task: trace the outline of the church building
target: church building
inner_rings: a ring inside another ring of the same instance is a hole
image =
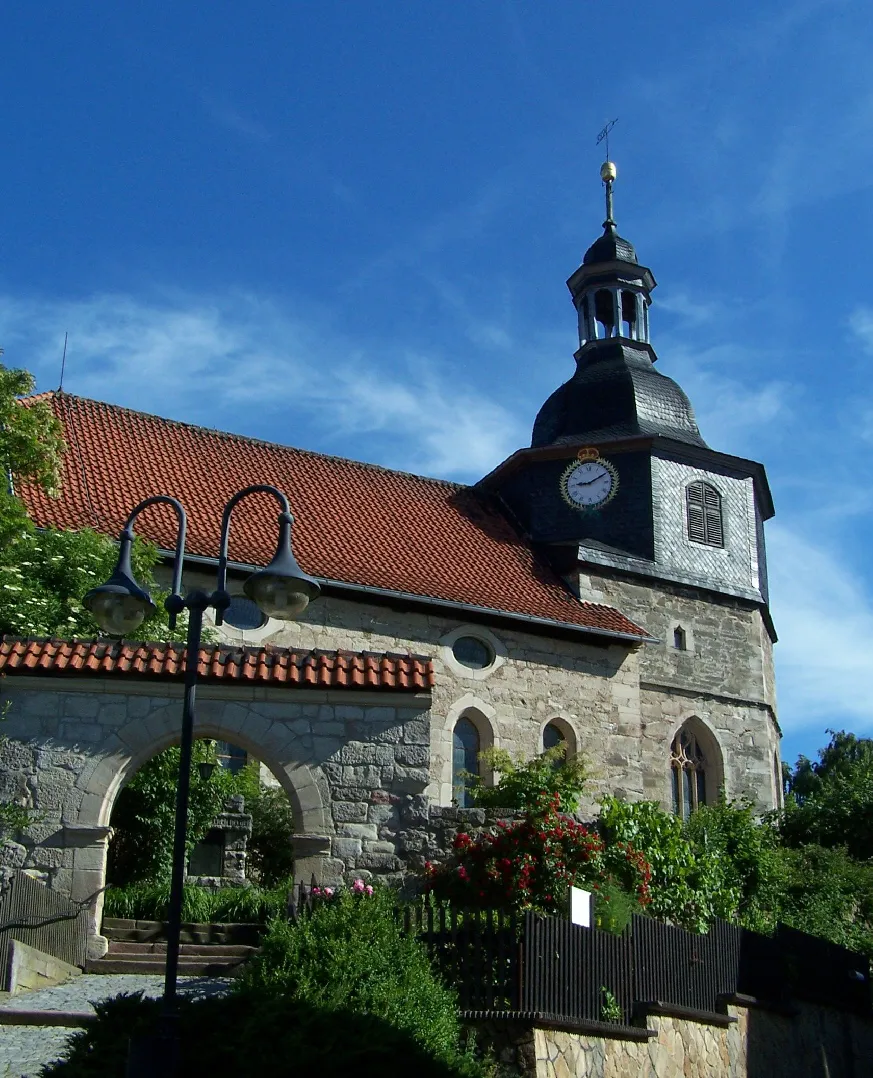
[[[231,606],[217,632],[223,645],[204,647],[196,733],[221,739],[265,761],[288,792],[299,815],[298,857],[327,881],[366,871],[387,876],[417,866],[432,847],[435,826],[468,800],[463,771],[480,771],[479,751],[493,744],[527,756],[559,742],[588,758],[591,776],[581,811],[592,816],[603,793],[653,800],[683,817],[720,796],[749,797],[763,810],[779,805],[781,787],[764,530],[774,510],[763,465],[721,452],[704,442],[686,393],[659,369],[649,332],[655,277],[617,230],[612,210],[613,164],[602,168],[608,210],[603,229],[567,282],[579,327],[574,371],[537,411],[531,440],[472,487],[188,425],[60,392],[50,395],[67,444],[59,498],[28,488],[21,492],[36,525],[97,530],[116,538],[133,506],[150,495],[171,494],[183,502],[189,517],[185,585],[214,587],[221,510],[237,491],[252,483],[271,483],[287,494],[294,516],[294,555],[323,588],[298,622],[273,622],[242,594],[244,576],[274,556],[276,507],[268,497],[249,497],[234,515],[230,544]],[[21,698],[10,714],[7,732],[42,753],[36,778],[51,787],[62,856],[49,872],[55,885],[83,893],[102,878],[101,848],[117,789],[149,755],[171,743],[180,719],[180,645],[95,642],[64,645],[35,641],[3,644],[4,696]],[[136,530],[171,558],[176,539],[175,517],[160,504],[139,516]]]

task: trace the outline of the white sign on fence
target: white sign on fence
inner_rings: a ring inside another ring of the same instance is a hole
[[[570,910],[572,923],[586,927],[593,927],[593,896],[592,892],[576,887],[570,887]]]

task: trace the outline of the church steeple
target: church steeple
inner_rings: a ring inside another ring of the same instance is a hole
[[[649,342],[648,309],[651,302],[651,291],[657,286],[651,271],[639,265],[635,249],[629,241],[618,235],[614,215],[613,187],[618,171],[612,161],[605,161],[600,171],[606,194],[606,218],[603,224],[604,233],[585,252],[582,264],[567,282],[579,317],[580,348],[594,340],[620,337]]]
[[[614,210],[613,187],[618,172],[614,163],[606,160],[599,171],[605,188],[606,214],[602,234],[586,251],[581,264],[567,282],[578,317],[579,347],[575,354],[577,373],[551,396],[537,415],[531,446],[593,442],[597,440],[662,435],[704,447],[690,402],[678,384],[653,369],[657,358],[649,338],[649,309],[656,282],[651,271],[639,263],[634,246],[617,233]]]

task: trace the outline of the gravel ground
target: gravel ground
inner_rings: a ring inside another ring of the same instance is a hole
[[[163,977],[152,975],[92,975],[80,976],[55,987],[15,995],[0,1003],[0,1012],[14,1010],[58,1012],[93,1012],[93,1002],[125,992],[142,991],[146,996],[159,997],[163,988]],[[14,1026],[0,1025],[0,1078],[36,1078],[43,1065],[58,1058],[72,1029],[65,1027]],[[201,996],[219,994],[227,989],[228,979],[203,977],[179,978],[179,992]]]

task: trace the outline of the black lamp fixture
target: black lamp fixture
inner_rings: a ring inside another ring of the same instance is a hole
[[[199,761],[197,765],[198,772],[201,780],[205,782],[209,781],[217,766],[216,762],[212,761]]]
[[[133,509],[120,536],[119,559],[110,580],[86,593],[82,601],[104,633],[118,637],[132,633],[158,610],[149,593],[136,581],[131,564],[134,519],[145,509],[154,504],[169,504],[177,516],[177,536],[171,591],[164,602],[172,629],[180,612],[188,611],[185,672],[169,915],[167,929],[167,953],[162,1012],[162,1036],[156,1041],[131,1039],[127,1078],[161,1073],[167,1078],[178,1075],[176,991],[180,945],[183,889],[186,865],[187,818],[191,773],[195,697],[204,610],[214,608],[216,625],[220,625],[231,600],[226,585],[231,512],[244,497],[254,493],[270,493],[279,503],[277,552],[268,566],[253,573],[244,583],[244,591],[266,615],[283,621],[298,618],[321,592],[319,582],[302,571],[294,556],[291,544],[292,517],[287,497],[273,485],[260,484],[247,487],[231,497],[222,516],[216,589],[212,592],[197,590],[181,593],[187,522],[185,509],[177,499],[164,495],[150,496]],[[201,779],[208,780],[216,765],[209,761],[197,764]]]

